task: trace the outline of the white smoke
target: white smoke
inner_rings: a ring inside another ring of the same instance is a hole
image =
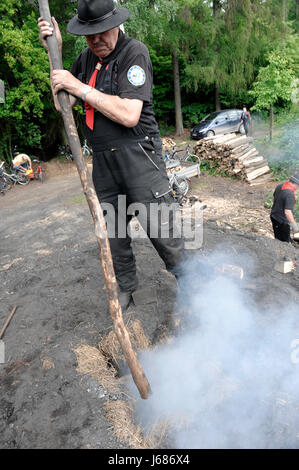
[[[288,170],[288,167],[298,167],[299,135],[299,114],[293,116],[293,120],[284,124],[274,122],[273,137],[272,141],[269,140],[269,122],[259,119],[255,116],[253,116],[253,130],[254,144],[259,151],[261,155],[263,155],[271,165],[281,167]]]
[[[142,354],[140,359],[154,394],[147,400],[137,400],[136,407],[137,416],[144,429],[150,428],[154,422],[166,420],[177,420],[170,437],[173,448],[299,448],[299,365],[296,360],[296,352],[291,349],[292,341],[299,337],[299,305],[289,305],[282,311],[258,308],[236,281],[225,276],[216,276],[213,266],[224,260],[218,253],[208,259],[196,258],[185,268],[188,273],[182,288],[187,288],[187,295],[180,295],[180,310],[188,302],[188,316],[187,327],[168,344]],[[248,267],[248,260],[242,259],[240,264]]]

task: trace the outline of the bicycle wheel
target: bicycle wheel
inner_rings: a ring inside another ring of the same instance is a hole
[[[45,182],[44,181],[44,172],[41,170],[38,175],[38,178],[41,183]]]
[[[91,154],[91,153],[88,147],[87,146],[83,146],[85,147],[82,147],[82,153],[85,158],[88,158]]]
[[[9,174],[5,173],[3,176],[7,182],[7,184],[11,187],[15,186],[17,181],[17,176],[14,174]]]
[[[29,184],[30,180],[30,178],[25,174],[18,174],[17,177],[17,183],[21,185],[25,185]]]
[[[175,182],[174,180],[173,191],[175,195],[179,195],[186,196],[190,188],[190,185],[187,179],[183,178],[176,178]]]
[[[186,158],[185,161],[188,162],[198,163],[198,164],[200,163],[200,159],[197,155],[193,154],[189,154]]]
[[[7,179],[3,176],[1,177],[0,178],[0,191],[6,191],[12,188],[13,184],[9,179]]]

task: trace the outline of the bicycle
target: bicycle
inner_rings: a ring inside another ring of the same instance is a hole
[[[195,154],[191,153],[190,152],[190,144],[188,144],[185,150],[184,158],[183,156],[185,162],[191,162],[200,164],[200,157]]]
[[[3,168],[4,164],[4,162],[1,162],[0,165],[0,193],[4,196],[6,191],[12,188],[13,185],[12,182],[5,177]]]
[[[20,168],[11,168],[11,173],[7,173],[4,168],[4,162],[1,167],[1,176],[12,186],[13,186],[17,183],[21,185],[26,185],[29,183],[30,179],[27,175],[25,170],[24,170]]]
[[[65,156],[68,159],[66,160],[72,161],[74,160],[71,149],[70,149],[69,145],[60,145],[59,148],[60,154]],[[92,149],[88,146],[87,141],[85,138],[84,143],[82,146],[82,153],[83,157],[88,158],[91,154],[92,156]]]
[[[200,157],[190,152],[190,144],[187,144],[186,148],[183,150],[184,149],[177,150],[176,147],[173,147],[173,151],[171,155],[171,158],[177,158],[182,162],[191,162],[200,164]],[[183,155],[179,155],[179,152],[184,152],[184,154]]]
[[[169,175],[169,180],[172,191],[173,196],[177,198],[178,196],[181,200],[181,198],[186,196],[190,188],[190,184],[186,178],[177,177],[176,173],[173,173]]]
[[[166,150],[164,155],[164,159],[166,162],[170,160],[174,160],[174,155],[175,155],[177,151],[175,146],[173,146],[171,151],[170,153],[169,149]]]
[[[71,150],[69,146],[70,145],[61,145],[58,147],[60,154],[60,155],[64,155],[68,161],[73,161],[73,158]]]
[[[87,141],[85,138],[84,143],[82,147],[82,153],[85,158],[88,158],[91,154],[92,156],[92,149],[88,146]]]

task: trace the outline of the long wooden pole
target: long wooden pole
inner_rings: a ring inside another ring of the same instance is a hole
[[[132,347],[128,332],[123,321],[122,313],[118,298],[117,286],[112,259],[109,241],[102,209],[94,189],[92,181],[82,154],[81,145],[73,115],[68,93],[62,90],[57,93],[66,132],[71,150],[74,158],[87,202],[94,222],[96,237],[99,245],[101,264],[104,277],[109,306],[109,310],[114,324],[114,329],[131,372],[134,381],[142,398],[146,400],[151,392],[149,383],[140,364],[136,354]],[[47,41],[53,69],[63,69],[61,56],[55,34],[47,37]],[[39,6],[40,16],[47,21],[53,26],[49,9],[48,0],[39,0]]]
[[[14,306],[7,319],[5,322],[5,323],[0,332],[0,340],[1,340],[11,320],[17,308],[17,306]]]

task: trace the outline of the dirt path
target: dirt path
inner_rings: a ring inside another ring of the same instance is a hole
[[[269,182],[264,186],[250,187],[247,183],[229,178],[225,178],[218,176],[213,176],[203,173],[199,181],[194,180],[192,188],[194,194],[198,195],[207,207],[205,211],[205,220],[212,222],[216,222],[218,226],[229,228],[235,228],[245,232],[254,233],[266,236],[273,239],[273,231],[269,216],[270,210],[265,208],[264,204],[268,195],[273,192],[278,183],[274,182]]]
[[[47,169],[49,177],[43,185],[34,181],[27,187],[17,187],[0,199],[1,227],[0,267],[1,289],[0,326],[15,304],[18,308],[3,338],[5,345],[5,363],[0,365],[1,392],[0,415],[0,448],[98,448],[113,449],[130,447],[114,434],[105,416],[105,405],[120,398],[105,392],[95,379],[79,373],[74,348],[83,343],[97,347],[99,340],[111,331],[112,323],[107,311],[107,304],[96,241],[94,236],[92,220],[76,173],[72,165],[49,164]],[[291,298],[298,303],[299,269],[285,276],[272,270],[275,260],[286,256],[294,259],[298,254],[298,248],[280,243],[264,235],[270,235],[268,213],[262,206],[267,189],[251,190],[247,185],[227,179],[202,176],[193,186],[193,190],[208,207],[205,212],[204,243],[201,251],[204,256],[226,242],[225,251],[236,260],[240,254],[249,254],[253,264],[245,269],[246,276],[253,278],[256,286],[252,293],[253,297],[264,306],[269,306],[273,301],[278,305]],[[146,240],[136,240],[134,244],[141,289],[153,289],[157,294],[155,300],[144,299],[126,314],[125,319],[136,318],[140,320],[148,338],[153,344],[169,331],[176,291],[175,281],[165,270],[152,245]]]

